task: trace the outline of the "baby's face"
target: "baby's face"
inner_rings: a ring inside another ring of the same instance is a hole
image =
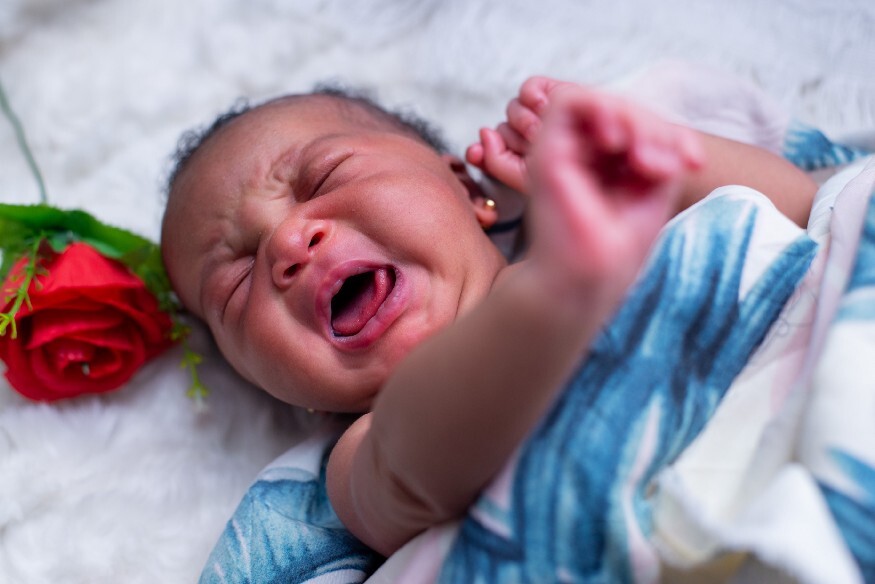
[[[334,99],[322,96],[273,103],[250,112],[229,123],[202,146],[178,178],[168,205],[163,234],[164,254],[171,279],[183,303],[207,323],[224,355],[242,375],[284,401],[325,411],[365,412],[392,369],[411,348],[485,297],[504,261],[483,232],[475,211],[476,205],[445,159],[419,141],[393,131],[368,126],[343,115]]]

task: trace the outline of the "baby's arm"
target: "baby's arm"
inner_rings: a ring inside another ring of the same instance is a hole
[[[817,184],[803,172],[786,160],[764,149],[701,132],[700,139],[705,151],[705,163],[698,171],[690,173],[685,180],[675,213],[681,211],[699,200],[718,187],[733,184],[745,185],[761,192],[770,198],[778,209],[801,226],[806,225]],[[541,126],[541,117],[556,89],[569,83],[542,77],[534,77],[523,83],[518,97],[510,101],[506,111],[507,121],[498,125],[496,129],[483,128],[480,132],[480,141],[470,146],[466,154],[469,162],[518,191],[525,192],[527,185],[525,157]]]
[[[684,174],[701,163],[701,152],[694,135],[605,95],[570,85],[553,95],[543,131],[525,159],[535,182],[532,205],[532,245],[528,259],[500,274],[486,300],[414,350],[398,367],[377,398],[373,412],[360,418],[336,445],[329,464],[329,494],[339,516],[352,532],[380,553],[389,554],[423,529],[461,515],[544,415],[596,334],[618,305],[675,204]]]

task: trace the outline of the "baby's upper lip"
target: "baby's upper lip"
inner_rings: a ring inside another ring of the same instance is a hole
[[[316,312],[319,326],[332,344],[345,349],[360,349],[377,341],[401,311],[397,293],[400,276],[399,270],[394,265],[368,260],[348,260],[328,271],[320,284],[316,297]]]

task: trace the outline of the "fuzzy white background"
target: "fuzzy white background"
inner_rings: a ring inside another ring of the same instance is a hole
[[[177,138],[183,130],[209,121],[243,95],[254,99],[309,89],[317,80],[336,79],[375,89],[385,104],[410,108],[439,123],[458,153],[475,137],[478,126],[498,123],[505,104],[528,74],[543,73],[590,83],[609,83],[661,59],[684,59],[724,69],[760,85],[790,114],[817,125],[836,138],[875,128],[875,4],[869,0],[665,0],[661,2],[561,0],[188,0],[1,0],[0,5],[0,78],[23,122],[55,205],[84,208],[103,219],[157,239],[163,203],[162,185]],[[148,365],[119,393],[53,405],[27,403],[0,381],[0,583],[171,583],[194,582],[216,537],[257,470],[297,440],[296,415],[236,379],[200,333],[194,341],[210,355],[204,375],[213,392],[206,412],[198,412],[184,396],[187,382],[175,351]],[[37,192],[6,124],[0,124],[0,202],[36,202]]]

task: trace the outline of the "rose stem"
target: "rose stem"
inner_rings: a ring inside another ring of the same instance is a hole
[[[4,89],[2,83],[0,83],[0,107],[13,128],[19,148],[24,156],[33,175],[38,185],[41,204],[48,204],[48,199],[43,179],[30,149],[27,143],[24,131],[20,121],[11,108]]]

